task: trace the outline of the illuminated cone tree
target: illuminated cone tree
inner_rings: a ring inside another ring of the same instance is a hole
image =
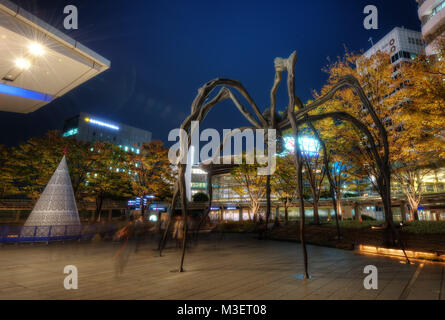
[[[80,226],[80,220],[72,186],[65,156],[64,155],[60,163],[40,197],[25,224],[25,227],[32,226]]]

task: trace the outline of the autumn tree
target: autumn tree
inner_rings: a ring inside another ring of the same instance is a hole
[[[0,199],[2,199],[6,196],[18,193],[18,189],[14,183],[14,172],[12,169],[11,165],[13,161],[11,149],[3,145],[0,145]]]
[[[8,155],[8,169],[3,172],[13,177],[14,183],[19,192],[24,194],[31,198],[37,199],[41,193],[60,162],[65,153],[69,170],[74,192],[77,200],[80,200],[85,191],[86,174],[90,171],[92,165],[96,158],[91,151],[92,143],[78,141],[71,137],[64,138],[59,131],[50,131],[41,137],[34,137],[12,148]]]
[[[63,139],[58,131],[49,131],[45,136],[32,138],[12,149],[10,167],[13,172],[15,182],[20,192],[33,199],[37,199],[41,193],[63,157],[64,151],[75,139]]]
[[[275,173],[271,176],[271,188],[273,193],[282,201],[284,209],[285,215],[285,222],[287,225],[289,221],[288,214],[288,209],[291,205],[294,200],[298,197],[297,182],[295,178],[296,176],[296,172],[295,167],[293,163],[293,155],[287,155],[283,157],[277,157],[277,164]]]
[[[369,58],[349,53],[328,66],[325,71],[329,74],[328,84],[323,88],[322,93],[329,89],[340,78],[346,75],[351,74],[357,78],[364,89],[370,101],[375,108],[377,116],[387,129],[389,146],[389,160],[396,177],[406,177],[406,171],[421,167],[419,159],[431,159],[433,150],[442,150],[437,145],[441,143],[437,137],[438,124],[419,114],[419,110],[427,114],[438,108],[436,103],[433,107],[423,103],[420,98],[414,98],[415,85],[417,77],[425,77],[418,71],[413,71],[417,64],[417,59],[410,63],[400,62],[396,65],[391,64],[390,55],[379,52]],[[376,162],[368,138],[363,136],[351,124],[340,121],[332,127],[333,134],[344,138],[350,146],[348,158],[353,160],[353,167],[360,169],[361,173],[366,172],[369,181],[373,184],[383,199],[384,197],[379,174],[381,169]],[[369,129],[379,153],[383,156],[383,143],[368,111],[363,108],[361,100],[351,89],[344,89],[337,92],[333,100],[326,103],[323,107],[325,111],[346,111],[362,121]],[[425,94],[424,99],[429,95]]]
[[[260,208],[261,200],[265,198],[266,192],[266,188],[267,176],[258,174],[258,169],[260,166],[255,160],[255,164],[246,164],[246,154],[244,153],[242,157],[242,164],[237,165],[231,172],[231,177],[236,181],[236,185],[231,188],[242,198],[247,196],[250,202],[249,204],[250,212],[250,219],[254,218],[256,221],[258,217],[258,212]]]
[[[145,207],[143,199],[145,195],[154,195],[162,200],[171,198],[174,175],[174,170],[168,158],[168,148],[164,147],[162,141],[151,141],[151,142],[142,146],[139,153],[132,153],[129,157],[129,168],[132,178],[131,177],[132,193],[141,198],[141,214],[144,214],[146,208]]]
[[[399,132],[397,132],[393,148],[394,176],[404,194],[408,200],[411,219],[418,220],[417,209],[423,197],[423,180],[445,157],[445,137],[443,129],[445,125],[445,37],[441,37],[436,44],[437,56],[428,57],[421,55],[409,63],[401,65],[400,73],[406,80],[404,87],[395,94],[402,103],[404,112],[400,114],[401,123]]]
[[[307,200],[312,204],[313,210],[314,224],[320,224],[319,211],[319,202],[326,173],[326,168],[324,164],[323,157],[325,156],[319,148],[319,144],[317,140],[312,138],[306,138],[309,143],[315,144],[311,146],[302,146],[302,154],[304,169],[304,174],[310,190],[311,196],[311,200]]]
[[[131,195],[131,173],[129,175],[128,154],[118,147],[109,143],[97,142],[93,146],[91,151],[95,160],[87,174],[86,189],[86,194],[85,199],[95,202],[96,207],[95,214],[91,219],[100,221],[102,208],[104,200],[108,198],[118,197],[119,198]]]

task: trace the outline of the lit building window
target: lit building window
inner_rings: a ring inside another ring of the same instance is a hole
[[[63,137],[67,137],[76,135],[77,133],[78,135],[78,128],[73,128],[75,129],[71,129],[67,131],[63,134]]]
[[[308,155],[313,156],[318,156],[320,148],[320,144],[319,143],[316,139],[309,137],[300,137],[299,140],[299,144],[301,152]],[[283,138],[285,150],[284,154],[291,153],[293,153],[295,149],[295,139],[291,136],[287,136]]]
[[[192,168],[192,173],[195,174],[199,175],[203,175],[207,174],[206,172],[201,169],[197,168]]]
[[[438,13],[444,8],[445,8],[445,1],[442,1],[439,5],[434,8],[433,11],[432,16],[436,15]]]

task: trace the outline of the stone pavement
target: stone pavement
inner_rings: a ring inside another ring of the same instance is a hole
[[[195,300],[210,299],[415,299],[445,299],[444,264],[422,263],[407,265],[397,259],[360,255],[350,251],[313,246],[308,246],[311,280],[301,280],[293,277],[303,271],[301,249],[298,244],[286,242],[256,240],[252,235],[227,235],[222,239],[215,233],[203,239],[186,254],[184,273],[171,272],[179,266],[180,252],[172,247],[167,248],[164,257],[157,256],[154,240],[143,244],[135,254],[133,242],[121,251],[120,259],[114,258],[122,244],[109,242],[77,243],[60,243],[25,245],[5,245],[0,248],[0,299],[191,299]],[[378,290],[365,290],[363,284],[364,275],[363,270],[366,265],[376,265],[379,273]],[[67,264],[78,268],[78,290],[65,290],[63,284],[66,275],[62,272]],[[118,273],[118,265],[123,267],[122,275]]]

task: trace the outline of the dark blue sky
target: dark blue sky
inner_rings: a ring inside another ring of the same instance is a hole
[[[51,129],[61,129],[64,119],[83,111],[92,113],[103,118],[120,122],[152,131],[154,138],[166,141],[169,130],[179,126],[190,107],[199,87],[206,82],[217,77],[226,77],[241,81],[262,109],[269,106],[269,92],[274,76],[273,59],[278,56],[286,57],[295,49],[300,54],[296,69],[297,81],[297,94],[305,101],[310,98],[314,89],[320,90],[327,76],[320,70],[328,64],[327,57],[335,58],[344,53],[344,45],[354,51],[370,48],[369,37],[373,37],[375,42],[397,25],[420,31],[416,0],[363,0],[257,1],[135,0],[109,0],[105,1],[79,0],[13,0],[18,4],[62,31],[64,5],[73,4],[79,8],[79,29],[66,33],[110,60],[112,64],[111,69],[37,111],[27,115],[0,112],[0,144],[13,144],[44,133]],[[223,103],[208,116],[202,127],[234,128],[247,124],[231,103]],[[370,3],[379,8],[379,30],[365,30],[363,26],[363,8]],[[278,102],[282,110],[287,104],[286,89],[283,85]]]

